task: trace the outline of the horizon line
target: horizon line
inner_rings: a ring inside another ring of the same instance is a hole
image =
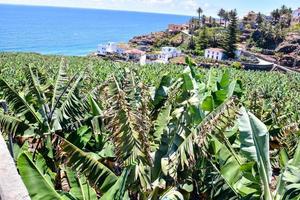
[[[194,17],[197,15],[188,15],[175,13],[157,12],[146,11],[128,10],[123,10],[106,8],[102,8],[86,7],[67,6],[47,5],[27,4],[22,4],[6,3],[0,3],[0,5],[15,6],[35,7],[39,7],[56,8],[75,9],[93,10],[105,10],[109,11],[126,12],[142,13],[153,14],[170,15],[188,17]]]

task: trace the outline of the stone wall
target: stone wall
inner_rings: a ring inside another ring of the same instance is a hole
[[[1,157],[0,166],[0,200],[30,200],[30,198],[26,188],[16,168],[14,161],[11,156],[7,148],[7,146],[3,137],[2,138],[2,133],[0,133],[0,159]]]

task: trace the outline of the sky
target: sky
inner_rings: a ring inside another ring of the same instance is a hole
[[[240,16],[244,15],[249,11],[259,11],[265,14],[269,14],[272,10],[279,7],[284,4],[294,9],[300,7],[300,0],[225,0],[227,1],[221,0],[0,0],[0,4],[11,4],[34,5],[68,7],[90,8],[103,9],[123,10],[132,11],[150,12],[161,13],[166,13],[184,15],[197,15],[196,10],[199,6],[204,10],[204,15],[217,17],[217,11],[221,8],[228,10],[236,8]]]

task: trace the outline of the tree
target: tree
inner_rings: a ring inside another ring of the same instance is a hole
[[[202,23],[201,19],[201,15],[203,12],[202,8],[200,6],[197,10],[198,15],[199,19],[198,17],[199,21],[199,26],[202,27],[201,21]]]
[[[209,41],[207,30],[207,28],[205,25],[199,35],[198,39],[197,40],[196,49],[198,52],[201,51],[205,50],[207,47],[208,49]]]
[[[217,19],[213,18],[212,23],[212,27],[216,27],[217,25],[216,20]]]
[[[280,15],[280,21],[279,19],[280,27],[282,28],[286,28],[290,26],[291,25],[292,15],[292,9],[287,7],[288,6],[283,5],[280,9],[279,11]]]
[[[222,19],[224,19],[226,12],[223,8],[221,8],[218,13],[218,15],[220,18],[220,26],[222,22]]]
[[[190,34],[192,34],[193,36],[195,29],[195,27],[199,25],[195,25],[197,24],[197,21],[195,17],[192,17],[189,21],[189,30]]]
[[[275,49],[277,45],[283,41],[284,36],[283,32],[280,27],[280,24],[278,24],[274,26],[272,24],[265,21],[260,25],[260,28],[252,33],[251,38],[255,43],[255,46],[266,49]]]
[[[283,5],[282,6],[279,11],[279,12],[281,16],[287,14],[291,14],[292,13],[292,9],[287,7],[288,6]]]
[[[204,15],[202,15],[201,20],[202,27],[206,25],[206,16]]]
[[[264,20],[264,19],[261,13],[259,12],[257,15],[256,22],[259,26]]]
[[[194,36],[191,36],[191,37],[188,44],[188,49],[194,50],[195,49],[195,45]]]
[[[224,48],[226,51],[228,57],[231,58],[235,58],[235,53],[237,46],[236,48],[237,38],[237,14],[236,10],[233,10],[229,12],[229,19],[230,21],[227,30],[227,35],[225,41]]]
[[[211,16],[209,18],[209,25],[212,26],[213,20]]]
[[[272,20],[274,25],[279,23],[279,22],[281,15],[279,9],[276,9],[271,12]]]
[[[227,12],[225,12],[224,17],[225,25],[225,29],[227,27],[227,23],[230,19],[230,14]]]

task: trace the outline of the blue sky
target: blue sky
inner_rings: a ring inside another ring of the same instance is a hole
[[[227,1],[221,0],[0,0],[0,3],[9,4],[41,5],[50,6],[74,7],[89,8],[111,9],[120,10],[140,11],[145,12],[150,12],[167,13],[187,15],[196,15],[195,11],[197,7],[201,6],[204,11],[204,15],[209,15],[216,16],[216,12],[221,8],[223,8],[227,10],[235,8],[239,11],[239,16],[243,15],[251,10],[256,11],[260,11],[267,14],[272,10],[284,4],[295,9],[300,7],[300,0],[225,0]]]

